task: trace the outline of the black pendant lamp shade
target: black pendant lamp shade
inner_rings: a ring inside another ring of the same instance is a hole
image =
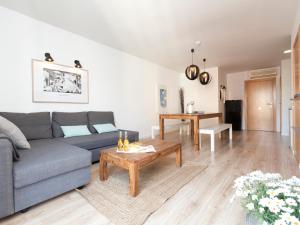
[[[203,61],[204,65],[204,72],[200,73],[199,78],[199,80],[202,85],[206,85],[210,83],[212,78],[209,74],[209,73],[205,71],[205,64],[206,60],[204,57]]]
[[[186,77],[190,80],[194,80],[198,78],[199,74],[199,68],[198,66],[193,64],[193,59],[194,49],[191,49],[192,57],[192,64],[187,67],[185,71],[185,73]]]

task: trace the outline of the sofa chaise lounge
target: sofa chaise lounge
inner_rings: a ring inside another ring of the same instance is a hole
[[[13,154],[14,148],[11,142],[7,139],[0,138],[0,218],[1,218],[26,209],[34,205],[76,188],[81,187],[89,183],[91,178],[90,169],[91,164],[99,160],[99,154],[101,150],[115,146],[118,139],[118,132],[113,132],[98,134],[92,125],[108,123],[115,124],[113,112],[97,112],[78,112],[74,113],[56,112],[52,112],[52,119],[49,112],[30,113],[26,114],[22,113],[14,113],[0,112],[0,116],[4,117],[12,122],[20,128],[31,145],[31,149],[23,150],[18,150],[21,159],[17,161],[13,161]],[[65,138],[60,126],[70,126],[72,125],[87,125],[92,134],[90,135]],[[139,137],[138,132],[128,131],[128,135],[129,141],[138,141]]]

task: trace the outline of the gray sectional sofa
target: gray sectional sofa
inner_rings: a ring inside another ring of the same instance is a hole
[[[0,112],[0,116],[2,116],[9,120],[19,127],[31,145],[31,149],[25,150],[17,150],[21,160],[15,161],[13,158],[14,146],[8,139],[0,138],[0,218],[7,216],[54,197],[66,192],[85,185],[89,183],[91,178],[90,169],[91,164],[99,160],[99,154],[101,150],[109,148],[117,144],[118,136],[118,132],[114,132],[98,134],[92,126],[96,124],[110,123],[115,124],[114,117],[112,112],[79,112],[75,113],[53,112],[51,119],[50,112],[31,113],[27,114],[21,113],[12,113]],[[87,125],[92,135],[64,138],[61,126],[69,126],[71,125]],[[138,132],[128,131],[128,135],[129,141],[139,141],[139,136]],[[0,137],[4,137],[1,133]]]

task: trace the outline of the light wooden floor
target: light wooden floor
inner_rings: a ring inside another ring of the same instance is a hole
[[[184,225],[242,225],[244,221],[244,215],[243,211],[237,202],[231,204],[229,201],[232,195],[232,190],[233,180],[240,175],[258,169],[270,172],[280,172],[283,176],[288,177],[293,175],[300,176],[297,165],[288,147],[288,137],[282,137],[276,133],[251,131],[253,132],[234,132],[233,137],[233,144],[229,145],[226,137],[217,141],[215,154],[210,152],[209,143],[209,139],[204,139],[203,146],[200,152],[195,152],[191,143],[191,138],[188,136],[180,136],[176,133],[166,135],[166,139],[171,140],[181,138],[183,146],[183,160],[188,159],[198,160],[204,164],[209,164],[208,168],[180,190],[178,193],[165,203],[160,209],[150,216],[145,225],[156,225],[160,224],[169,225],[179,224]],[[44,224],[70,224],[74,225],[79,224],[95,224],[112,225],[108,219],[103,216],[87,203],[76,191],[73,191],[34,207],[28,212],[24,214],[17,214],[1,221],[0,224],[10,224],[14,225],[19,224]],[[93,179],[97,179],[98,171],[93,171]]]

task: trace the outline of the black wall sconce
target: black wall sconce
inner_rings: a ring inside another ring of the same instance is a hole
[[[220,85],[220,89],[225,89],[226,91],[226,86],[222,85]]]
[[[51,57],[50,53],[45,53],[45,61],[52,62],[55,60]]]
[[[79,60],[75,60],[74,63],[75,63],[75,67],[78,68],[82,68],[82,65],[81,65]]]
[[[225,104],[226,96],[226,86],[224,85],[220,85],[220,97],[219,95],[221,102],[222,100]]]

